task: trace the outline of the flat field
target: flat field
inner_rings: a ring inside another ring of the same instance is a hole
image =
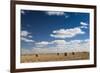
[[[66,53],[68,52],[64,53],[55,53],[41,54],[25,54],[21,55],[21,63],[25,63],[38,62],[42,62],[55,61],[61,61],[74,60],[84,60],[89,59],[89,52],[74,52]]]

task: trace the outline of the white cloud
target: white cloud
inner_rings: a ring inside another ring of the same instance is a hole
[[[78,52],[87,51],[85,52],[89,51],[90,48],[89,41],[86,42],[81,40],[80,44],[79,42],[75,42],[75,43],[70,42],[70,44],[66,46],[70,49],[68,51],[70,52],[75,51],[73,52]]]
[[[25,42],[29,42],[27,43],[31,42],[34,42],[34,40],[32,40],[32,36],[31,33],[25,30],[24,30],[22,31],[21,32],[21,40]]]
[[[85,39],[84,42],[89,42],[90,40],[89,39]]]
[[[55,40],[50,43],[52,44],[63,45],[67,44],[66,43],[66,41],[64,40]]]
[[[75,43],[80,43],[84,40],[72,40],[71,39],[70,44]]]
[[[42,48],[49,46],[49,45],[62,46],[66,44],[66,41],[64,40],[55,40],[50,42],[44,41],[34,43],[36,44],[34,45],[39,48],[42,47],[40,48],[44,47]]]
[[[85,26],[80,26],[80,28],[83,28],[87,29],[89,27]]]
[[[60,49],[63,50],[69,42],[67,42],[64,40],[55,40],[50,43],[56,46],[52,47],[55,48],[58,50]]]
[[[88,24],[84,22],[80,22],[81,25],[85,26],[89,25]]]
[[[25,42],[34,42],[34,40],[25,38],[26,37],[21,37],[21,40]]]
[[[37,47],[34,46],[30,53],[56,53],[60,52],[58,53],[71,52],[88,52],[90,49],[89,45],[90,47],[89,42],[90,44],[89,39],[85,39],[87,40],[73,40],[69,41],[61,40],[55,40],[50,42],[44,41],[43,41],[36,43],[36,45]],[[50,46],[50,45],[54,45],[55,46]],[[29,52],[29,51],[28,50],[28,52]]]
[[[32,38],[32,36],[30,35],[27,37]]]
[[[50,47],[52,46],[48,47],[50,46],[41,47],[34,47],[31,49],[22,49],[21,53],[22,51],[22,54],[27,54],[40,53],[56,53],[60,52],[58,53],[71,52],[89,52],[90,48],[89,42],[90,43],[88,39],[84,40],[73,40],[69,41],[61,40],[55,40],[47,43],[46,40],[44,43],[43,41],[39,43],[45,45],[52,44],[56,46]],[[36,45],[38,46],[40,44]],[[57,43],[56,45],[54,44]],[[62,42],[63,42],[63,43],[62,44]]]
[[[60,16],[65,15],[65,13],[60,11],[49,11],[45,13],[49,15],[51,16],[52,15]]]
[[[80,22],[80,26],[81,24],[80,28],[84,28],[87,29],[89,27],[87,26],[88,24],[84,22]]]
[[[41,41],[43,42],[39,42],[35,43],[36,47],[43,47],[49,44],[49,42],[45,41]]]
[[[64,29],[54,30],[52,35],[51,33],[50,35],[51,37],[58,38],[71,38],[79,34],[83,34],[86,33],[79,28],[77,27],[75,28],[68,29]]]
[[[88,24],[84,22],[80,22],[80,26],[81,24],[80,28],[84,28],[87,29],[88,27],[87,26]]]
[[[21,32],[21,36],[25,37],[29,35],[30,33],[28,31],[24,30],[22,31]]]
[[[39,42],[35,44],[41,44],[46,45],[50,43],[46,41],[41,41],[43,42]]]

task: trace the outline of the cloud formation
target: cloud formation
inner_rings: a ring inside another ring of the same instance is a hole
[[[24,30],[22,31],[21,32],[21,40],[25,42],[29,42],[27,43],[32,42],[33,42],[35,41],[30,38],[32,38],[31,33],[27,32],[29,31]]]
[[[80,29],[81,28],[76,27],[75,28],[65,29],[54,30],[52,34],[50,34],[51,37],[58,38],[71,38],[79,34],[84,34],[85,32]]]
[[[34,40],[23,37],[21,37],[21,40],[25,42],[34,42]]]
[[[35,48],[35,46],[29,51],[31,52],[29,52],[28,48],[27,50],[25,49],[26,50],[22,52],[27,53],[59,53],[70,52],[88,52],[89,50],[89,42],[90,44],[89,39],[85,39],[87,40],[70,40],[72,41],[58,40],[51,41],[49,42],[47,41],[43,42],[45,41],[37,42],[38,44],[37,43]],[[49,46],[52,45],[54,46]]]
[[[66,44],[66,41],[64,40],[55,40],[51,42],[51,44],[62,45]]]
[[[87,28],[88,24],[86,23],[81,21],[80,24],[81,25],[80,28],[84,28],[87,29],[88,27]]]
[[[28,31],[24,30],[22,31],[21,32],[21,36],[25,37],[29,35],[30,33]]]
[[[87,29],[89,27],[85,26],[80,26],[80,28],[83,28]]]
[[[43,47],[49,44],[50,44],[50,43],[46,41],[41,41],[43,42],[39,42],[35,43],[36,47]]]
[[[89,25],[88,24],[84,22],[80,22],[81,25],[85,26]]]
[[[53,15],[60,16],[65,15],[65,13],[60,11],[49,11],[45,13],[50,16]]]

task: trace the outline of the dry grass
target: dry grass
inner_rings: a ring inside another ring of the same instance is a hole
[[[21,55],[21,63],[25,63],[34,62],[41,62],[54,61],[61,61],[74,60],[82,60],[89,59],[89,52],[73,52],[71,53],[59,53],[45,54],[27,54]]]

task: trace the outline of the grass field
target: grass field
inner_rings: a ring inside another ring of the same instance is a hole
[[[55,61],[61,61],[74,60],[84,60],[89,59],[89,52],[72,52],[70,53],[55,53],[41,54],[25,54],[21,55],[21,63],[25,63],[38,62],[42,62]]]

